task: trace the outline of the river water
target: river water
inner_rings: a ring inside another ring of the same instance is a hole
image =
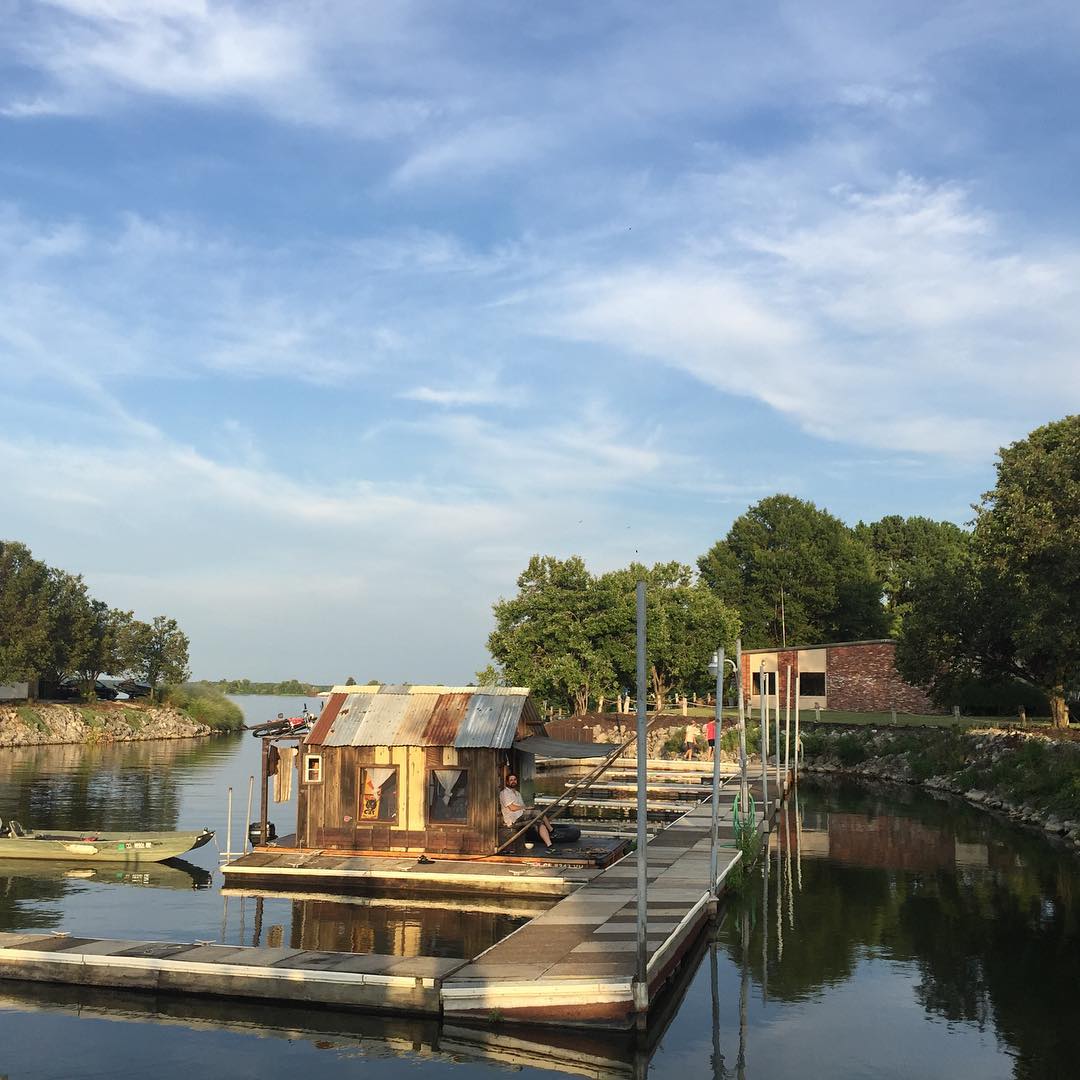
[[[1080,977],[1080,862],[1048,843],[976,811],[901,788],[816,787],[804,783],[754,873],[726,904],[709,942],[702,943],[644,1045],[619,1037],[490,1029],[481,1038],[426,1022],[268,1007],[0,982],[0,1077],[10,1078],[247,1076],[265,1078],[304,1074],[460,1078],[519,1070],[531,1075],[730,1077],[1034,1079],[1080,1076],[1080,1026],[1072,1020]],[[528,912],[490,905],[328,898],[222,897],[214,845],[192,853],[188,863],[138,873],[0,862],[0,931],[62,930],[109,937],[281,944],[307,948],[470,956],[511,932]],[[39,827],[122,828],[216,828],[225,848],[225,790],[234,786],[234,848],[240,848],[249,779],[258,767],[258,741],[244,736],[112,747],[0,750],[0,817]],[[303,699],[240,698],[250,722],[297,711]],[[293,805],[271,806],[281,832],[292,828]]]

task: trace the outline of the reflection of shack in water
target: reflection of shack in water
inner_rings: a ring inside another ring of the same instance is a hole
[[[293,900],[290,948],[336,952],[373,953],[406,957],[433,956],[469,958],[478,955],[526,922],[527,918],[498,912],[456,909],[443,906],[422,907],[357,904],[332,900]]]

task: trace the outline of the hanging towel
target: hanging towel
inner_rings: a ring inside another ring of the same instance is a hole
[[[291,797],[293,777],[298,752],[297,748],[288,748],[284,747],[279,749],[279,763],[274,778],[274,803],[288,802]]]

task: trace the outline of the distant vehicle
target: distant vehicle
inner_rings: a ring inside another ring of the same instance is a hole
[[[151,687],[147,684],[128,679],[116,683],[116,689],[128,695],[129,698],[134,698],[149,697],[151,694]]]
[[[49,692],[49,697],[55,700],[77,700],[83,696],[83,686],[80,680],[73,678],[69,678]],[[97,679],[94,689],[97,699],[114,701],[118,696],[118,691],[113,687]]]

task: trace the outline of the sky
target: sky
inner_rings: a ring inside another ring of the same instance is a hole
[[[509,594],[532,553],[579,554],[598,572],[639,560],[695,562],[751,503],[778,491],[809,499],[851,523],[900,512],[964,522],[992,479],[995,450],[1080,403],[1080,123],[1080,7],[1071,2],[832,2],[373,0],[0,0],[0,535],[26,542],[45,562],[83,573],[94,595],[143,618],[168,613],[188,632],[194,676],[464,683],[485,663],[492,602]]]

